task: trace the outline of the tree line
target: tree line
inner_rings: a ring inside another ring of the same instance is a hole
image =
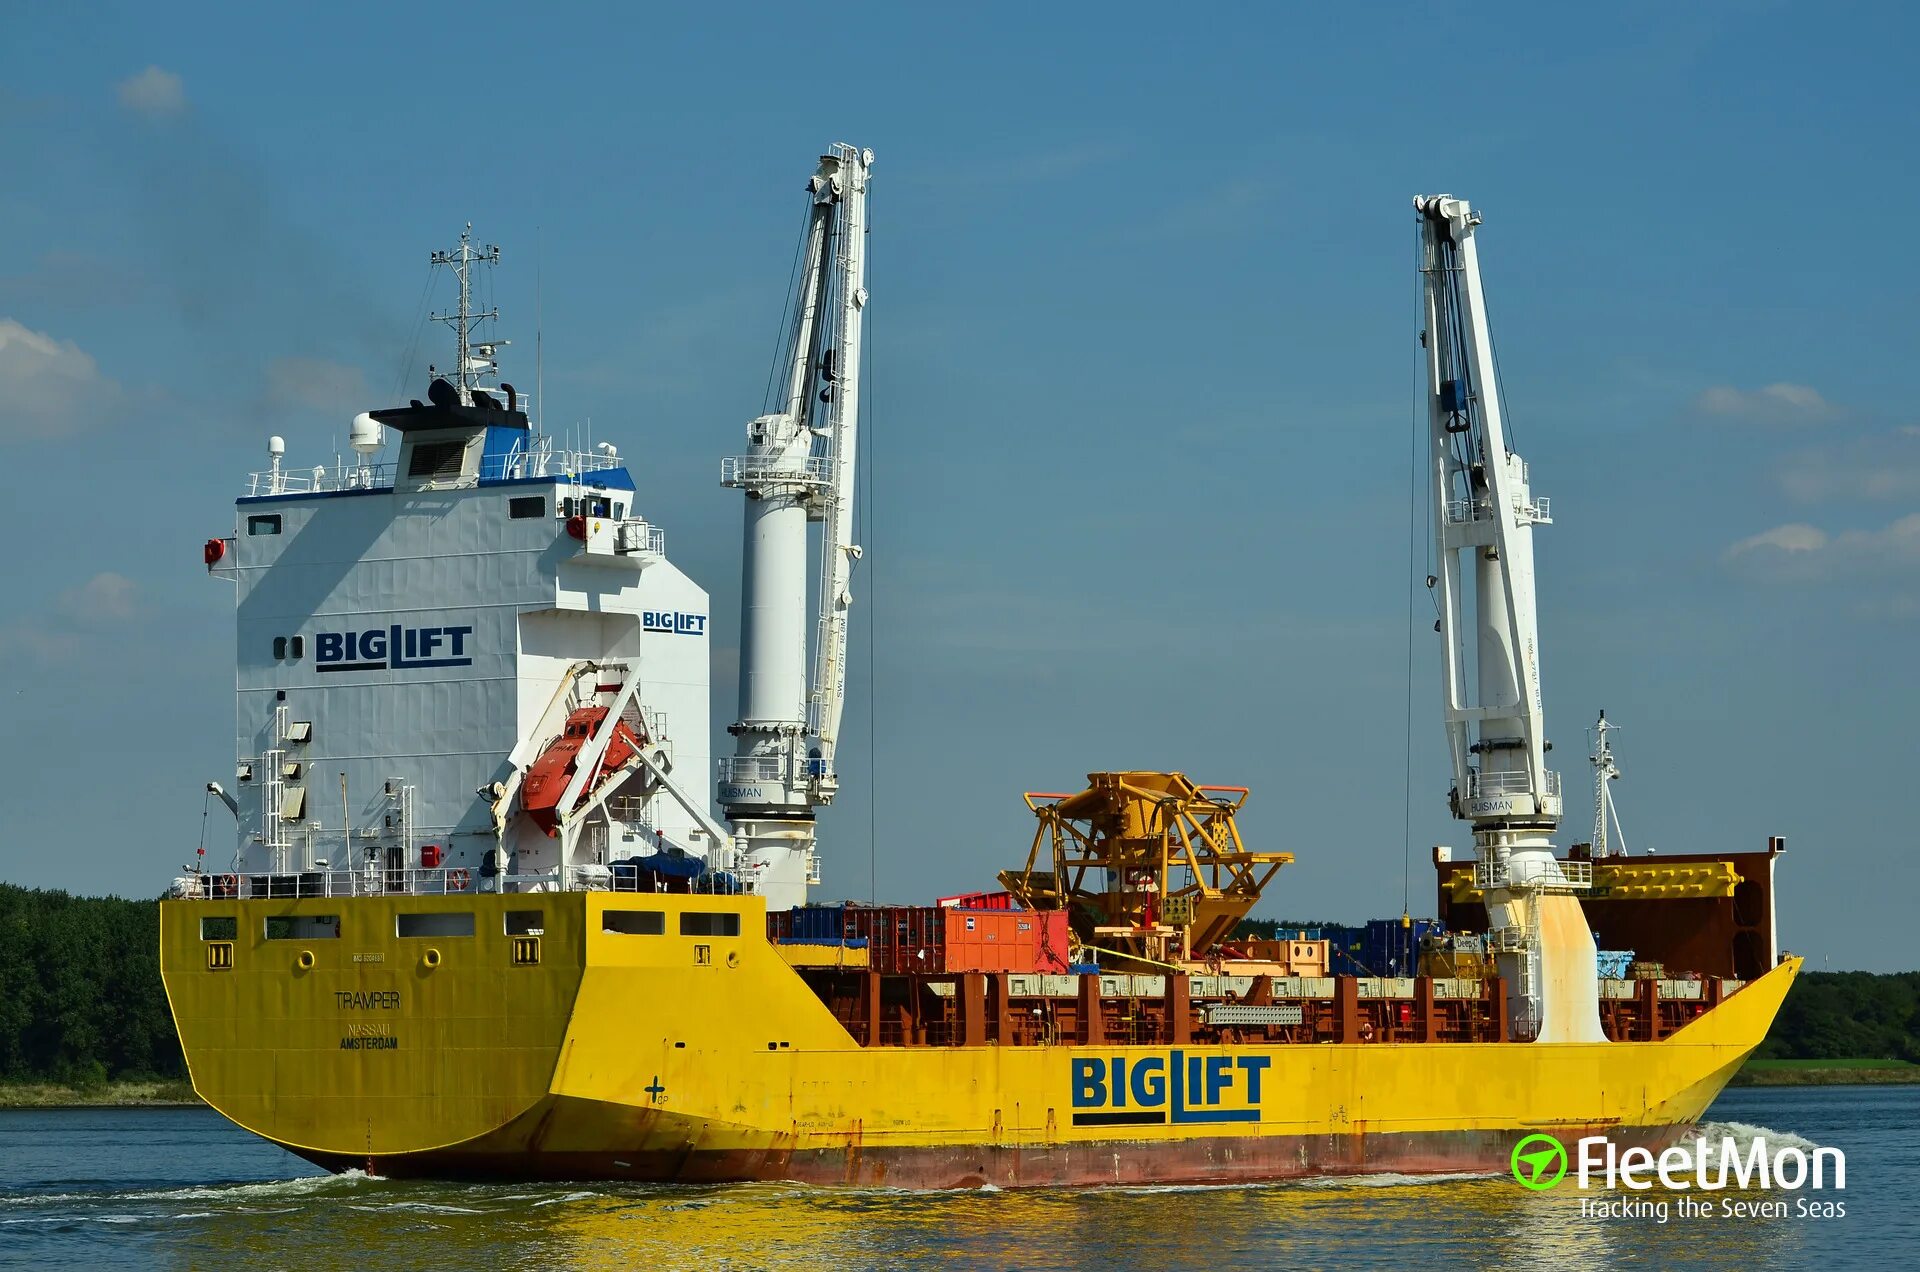
[[[1889,1059],[1920,1063],[1920,972],[1881,974],[1861,972],[1803,972],[1789,992],[1767,1040],[1756,1054],[1759,1058],[1810,1060],[1845,1059]]]
[[[185,1069],[158,968],[158,905],[157,901],[72,896],[61,891],[33,890],[0,883],[0,1080],[53,1082],[83,1088],[114,1079],[184,1077]]]

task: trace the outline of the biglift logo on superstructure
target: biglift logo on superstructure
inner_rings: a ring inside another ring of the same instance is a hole
[[[683,612],[658,610],[644,610],[641,615],[643,630],[650,632],[704,636],[707,619],[706,615]]]
[[[324,673],[459,667],[471,666],[474,660],[469,640],[475,630],[472,625],[456,626],[408,627],[393,625],[356,631],[315,633],[315,670]]]
[[[1105,1126],[1253,1122],[1260,1121],[1264,1079],[1272,1058],[1264,1055],[1195,1054],[1176,1047],[1163,1054],[1137,1054],[1072,1058],[1070,1076],[1073,1126]]]

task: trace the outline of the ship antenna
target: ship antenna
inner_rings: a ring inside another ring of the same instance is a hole
[[[542,286],[543,264],[543,240],[540,228],[536,227],[536,376],[534,404],[534,431],[544,437],[543,346],[543,299]]]
[[[1610,789],[1610,783],[1620,777],[1621,773],[1615,762],[1608,736],[1610,732],[1618,730],[1619,726],[1608,720],[1602,710],[1592,731],[1596,736],[1595,751],[1590,757],[1595,777],[1595,819],[1591,852],[1595,858],[1627,854],[1627,849]],[[1609,842],[1608,825],[1610,817],[1615,831],[1613,842]]]
[[[478,359],[473,356],[473,330],[479,323],[498,320],[497,306],[476,314],[472,307],[472,267],[477,264],[496,265],[500,258],[500,247],[490,244],[477,247],[472,243],[472,225],[469,221],[462,232],[458,248],[450,251],[435,251],[430,264],[451,266],[458,280],[458,308],[455,314],[431,314],[432,320],[453,326],[456,335],[457,357],[453,382],[463,405],[473,405],[473,391],[480,386],[480,375],[497,370],[493,357],[495,346],[506,341],[491,341],[478,346],[484,356]]]

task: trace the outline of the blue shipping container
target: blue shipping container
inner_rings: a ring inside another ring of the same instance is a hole
[[[1635,952],[1631,950],[1618,951],[1598,950],[1596,956],[1599,977],[1606,979],[1623,979],[1627,977]]]
[[[1425,936],[1444,933],[1445,926],[1435,919],[1413,919],[1409,922],[1395,918],[1368,921],[1362,937],[1357,960],[1368,969],[1360,974],[1375,976],[1412,976],[1417,972],[1421,942]]]

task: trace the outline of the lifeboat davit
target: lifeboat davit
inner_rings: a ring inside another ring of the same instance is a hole
[[[577,771],[580,750],[600,726],[608,712],[607,707],[591,706],[574,709],[569,715],[562,733],[535,759],[521,786],[521,803],[526,812],[550,837],[556,835],[561,815],[558,805]],[[610,774],[622,769],[645,744],[624,721],[615,723],[613,733],[590,780],[583,785],[575,806],[586,799]]]

